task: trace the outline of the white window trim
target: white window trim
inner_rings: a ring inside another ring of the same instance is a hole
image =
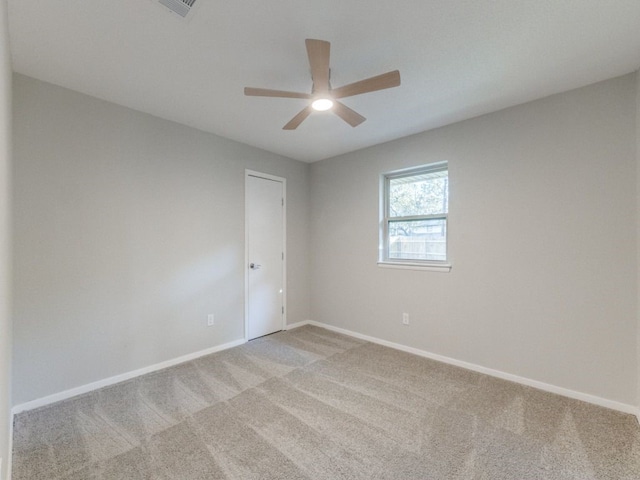
[[[391,179],[396,178],[410,176],[421,173],[427,173],[448,170],[448,162],[445,161],[406,169],[383,173],[380,177],[380,219],[379,258],[377,263],[378,267],[387,268],[415,270],[445,272],[449,272],[452,267],[449,254],[449,230],[448,213],[443,215],[442,214],[423,216],[418,217],[445,218],[447,225],[446,227],[447,231],[446,239],[447,245],[447,260],[443,261],[431,260],[412,260],[392,259],[388,257],[388,224],[391,217],[387,217],[389,210],[389,187]]]
[[[440,272],[447,273],[451,270],[452,266],[450,263],[442,262],[444,263],[430,263],[428,262],[422,263],[395,261],[384,261],[382,260],[377,262],[378,267],[395,269],[416,270]]]

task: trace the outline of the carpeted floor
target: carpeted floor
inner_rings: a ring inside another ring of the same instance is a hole
[[[340,479],[458,479],[462,480],[537,479],[640,479],[640,429],[633,416],[623,414],[450,366],[309,326],[255,340],[244,345],[15,417],[13,480],[148,479],[205,480],[220,479],[307,479],[311,480]]]

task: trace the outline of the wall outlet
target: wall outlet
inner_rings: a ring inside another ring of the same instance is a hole
[[[403,325],[409,325],[409,314],[407,313],[403,313],[402,316],[402,321]]]
[[[208,314],[207,321],[207,326],[214,326],[214,314]]]

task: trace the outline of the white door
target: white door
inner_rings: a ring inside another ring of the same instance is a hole
[[[284,179],[254,172],[247,172],[246,181],[246,199],[247,289],[246,335],[249,340],[282,330],[284,326],[284,207],[285,185]]]

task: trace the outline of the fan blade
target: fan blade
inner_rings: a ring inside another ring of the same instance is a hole
[[[366,118],[356,112],[340,102],[334,100],[333,112],[353,127],[357,126],[366,120]]]
[[[333,98],[343,98],[379,90],[395,87],[400,85],[400,74],[398,70],[397,70],[356,82],[331,90],[331,94]]]
[[[327,92],[329,89],[329,80],[330,68],[329,64],[330,54],[330,43],[322,40],[308,39],[305,40],[311,71],[312,79],[314,87],[314,93],[323,92]]]
[[[272,97],[295,98],[309,99],[312,98],[312,95],[303,93],[284,91],[267,89],[259,88],[245,87],[244,92],[245,96],[255,96]]]
[[[283,128],[283,130],[294,130],[311,114],[313,110],[311,106],[307,106],[289,121]]]

